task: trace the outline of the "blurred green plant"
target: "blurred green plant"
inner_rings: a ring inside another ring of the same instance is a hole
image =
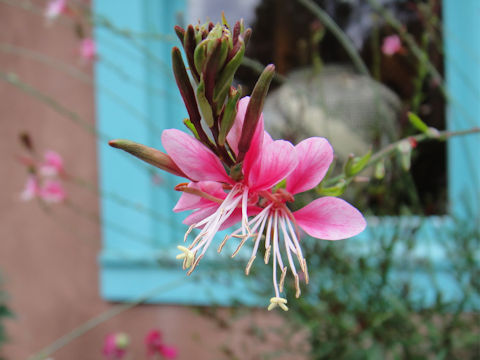
[[[10,318],[14,315],[13,314],[10,310],[7,305],[7,295],[5,291],[3,289],[1,278],[0,279],[0,350],[1,350],[3,346],[7,341],[7,337],[4,322],[6,319]],[[4,359],[0,353],[0,360]]]
[[[290,310],[285,316],[299,325],[309,328],[310,359],[478,359],[480,344],[478,337],[480,315],[478,307],[480,298],[480,265],[474,260],[480,238],[480,230],[474,224],[455,221],[448,234],[437,234],[438,245],[448,261],[433,262],[429,258],[417,256],[420,245],[412,240],[419,227],[397,227],[393,233],[379,233],[369,240],[369,249],[358,248],[359,243],[344,242],[304,241],[304,246],[309,258],[310,285],[301,290],[305,293],[301,299],[293,299],[293,284],[287,284],[287,297]],[[446,286],[454,286],[455,298],[447,298],[441,290]]]

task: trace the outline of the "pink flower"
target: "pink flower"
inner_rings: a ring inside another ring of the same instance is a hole
[[[93,39],[91,38],[85,38],[81,40],[80,49],[80,55],[84,60],[89,61],[89,62],[94,60],[96,56],[96,45]]]
[[[23,191],[20,196],[21,200],[26,201],[32,200],[34,198],[39,195],[40,190],[37,177],[34,175],[29,175]]]
[[[57,153],[53,151],[49,150],[45,152],[44,161],[40,166],[39,172],[42,176],[49,177],[54,177],[60,175],[63,171],[63,161],[61,156]]]
[[[382,46],[382,53],[388,56],[391,56],[402,51],[402,45],[401,40],[399,36],[394,34],[395,35],[391,35],[384,38]]]
[[[113,333],[107,335],[104,341],[103,353],[108,360],[116,360],[121,359],[126,355],[126,350],[129,344],[129,337],[124,333]]]
[[[162,337],[162,333],[158,330],[150,330],[145,338],[145,342],[148,356],[152,357],[157,354],[160,355],[166,359],[175,359],[177,356],[177,351],[175,347],[164,345]]]
[[[62,14],[66,14],[68,9],[67,5],[67,1],[65,0],[50,0],[47,4],[46,10],[45,11],[45,15],[48,20],[53,20]]]
[[[333,150],[325,138],[314,137],[305,140],[298,144],[292,151],[296,153],[298,163],[294,169],[286,178],[286,187],[278,189],[271,193],[264,192],[260,194],[267,199],[264,209],[248,222],[251,233],[248,237],[254,237],[255,241],[251,257],[246,268],[247,276],[255,259],[262,235],[265,229],[265,263],[268,263],[271,253],[273,260],[273,283],[276,296],[270,299],[269,311],[279,305],[284,311],[288,310],[285,299],[280,296],[288,267],[295,279],[296,291],[296,296],[300,297],[299,276],[297,272],[293,255],[294,254],[308,284],[308,275],[306,261],[302,253],[297,227],[301,228],[309,235],[316,238],[327,240],[335,240],[344,239],[355,235],[363,231],[366,225],[365,219],[359,211],[343,200],[333,197],[327,197],[316,199],[301,209],[292,213],[285,203],[294,200],[294,195],[311,189],[321,182],[327,171],[333,159]],[[286,255],[289,266],[285,266],[282,257],[282,252]],[[284,155],[276,159],[277,163],[287,161]],[[278,283],[277,266],[281,273],[280,280]],[[242,230],[238,229],[232,235],[234,236]]]
[[[249,148],[238,168],[232,167],[229,174],[216,154],[193,137],[175,129],[165,130],[162,135],[162,143],[171,159],[192,183],[178,185],[177,190],[184,191],[173,211],[195,210],[183,221],[191,226],[185,236],[185,241],[194,227],[202,229],[188,247],[178,246],[182,253],[176,257],[184,260],[184,268],[190,268],[187,275],[193,271],[211,244],[218,231],[241,221],[240,227],[225,238],[218,248],[219,252],[230,237],[242,239],[232,256],[235,256],[248,239],[253,238],[254,244],[251,257],[246,267],[247,276],[255,259],[261,240],[265,239],[265,262],[268,263],[272,254],[274,296],[270,301],[269,311],[277,306],[287,311],[286,300],[280,296],[288,268],[295,279],[296,297],[300,295],[299,276],[295,262],[299,265],[303,279],[308,283],[307,265],[300,246],[299,228],[314,238],[329,240],[344,239],[355,235],[364,230],[366,223],[361,213],[345,201],[334,197],[316,199],[299,210],[291,212],[287,206],[287,202],[293,202],[296,194],[312,189],[322,181],[333,159],[333,150],[326,139],[317,137],[306,139],[294,147],[291,143],[281,140],[274,141],[263,128],[263,118],[260,117]],[[249,98],[245,97],[239,101],[234,125],[227,136],[228,147],[237,156],[238,148]],[[286,186],[276,186],[284,180]],[[281,273],[279,281],[277,274],[278,268]]]
[[[179,168],[184,172],[189,179],[196,181],[210,181],[222,183],[229,188],[228,194],[223,194],[216,189],[216,193],[212,196],[207,189],[196,188],[198,194],[217,198],[219,201],[199,201],[192,217],[187,218],[189,223],[193,216],[198,221],[192,224],[187,232],[186,238],[194,227],[199,227],[203,229],[189,247],[178,247],[183,253],[176,257],[184,260],[184,267],[191,267],[190,274],[204,255],[217,232],[239,218],[237,208],[241,208],[241,236],[245,237],[250,232],[248,225],[249,208],[253,206],[258,199],[259,192],[268,190],[287,176],[297,166],[297,160],[291,143],[281,140],[273,141],[269,135],[263,130],[263,117],[261,117],[257,125],[250,147],[245,156],[241,169],[242,173],[238,180],[234,180],[227,173],[216,155],[196,139],[176,129],[165,130],[162,135],[162,142],[168,154]],[[249,97],[245,97],[239,101],[236,119],[227,139],[232,151],[237,154],[238,146]],[[177,204],[176,210],[180,211],[187,208]],[[195,186],[190,186],[191,191]]]
[[[38,194],[41,199],[48,203],[58,203],[63,201],[66,197],[66,193],[60,181],[56,180],[47,179],[43,184]]]

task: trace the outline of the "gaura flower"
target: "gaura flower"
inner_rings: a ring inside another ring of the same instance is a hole
[[[159,330],[154,330],[149,331],[145,339],[145,343],[147,351],[147,356],[152,357],[156,355],[160,355],[166,359],[175,359],[177,356],[177,349],[172,346],[168,346],[163,343],[162,334]]]
[[[265,229],[265,254],[264,260],[267,264],[272,253],[273,261],[273,282],[276,297],[270,299],[269,311],[277,306],[287,311],[286,300],[280,296],[288,268],[284,264],[282,253],[286,256],[290,270],[295,279],[296,297],[300,296],[299,276],[295,265],[294,254],[308,284],[308,272],[306,262],[301,249],[298,227],[313,237],[326,240],[335,240],[344,239],[355,235],[363,231],[366,225],[365,219],[358,210],[343,200],[333,197],[327,197],[316,199],[301,209],[292,213],[287,206],[287,202],[293,202],[296,194],[309,190],[319,184],[325,175],[333,159],[333,150],[326,139],[318,137],[312,137],[301,142],[292,151],[296,153],[298,164],[291,173],[286,176],[286,186],[270,192],[261,192],[260,195],[266,199],[263,210],[250,220],[248,224],[255,242],[250,259],[246,268],[247,276],[257,253],[262,236]],[[283,156],[276,159],[277,162],[285,161]],[[277,266],[281,273],[279,282],[277,274]],[[237,234],[241,229],[237,229],[232,235]]]
[[[103,351],[103,355],[109,360],[120,360],[126,355],[126,351],[128,347],[130,341],[128,335],[124,333],[112,333],[107,335],[104,341]]]
[[[43,162],[39,164],[37,162],[34,158],[26,158],[21,161],[28,167],[29,173],[25,187],[20,197],[23,201],[27,201],[38,198],[48,203],[59,203],[66,199],[66,193],[60,178],[63,174],[63,161],[60,155],[53,151],[50,150],[45,153]]]
[[[176,129],[165,130],[162,135],[162,143],[171,159],[186,175],[190,179],[197,182],[212,181],[224,184],[229,191],[227,195],[217,191],[213,196],[200,187],[192,185],[183,189],[192,192],[195,188],[197,195],[204,196],[207,201],[199,201],[196,210],[188,222],[193,218],[200,220],[191,225],[185,236],[185,240],[195,226],[203,229],[188,248],[184,247],[178,248],[184,253],[177,257],[184,260],[184,267],[190,267],[189,274],[193,271],[207,250],[217,232],[238,218],[238,208],[242,208],[240,215],[242,225],[241,232],[237,237],[245,237],[251,234],[248,224],[249,208],[255,205],[260,192],[268,190],[287,176],[297,166],[297,160],[291,143],[281,140],[273,141],[263,129],[263,117],[261,116],[251,142],[249,149],[246,153],[241,166],[241,173],[237,175],[227,174],[226,170],[216,155],[196,139]],[[228,144],[234,153],[238,154],[238,145],[249,98],[245,97],[239,101],[235,122],[227,137]],[[177,211],[186,209],[181,203],[175,207]],[[266,145],[262,144],[266,138]],[[187,197],[181,200],[186,201]]]
[[[395,34],[391,35],[384,38],[382,46],[382,53],[388,56],[391,56],[397,53],[399,53],[403,50],[401,41],[399,36]]]

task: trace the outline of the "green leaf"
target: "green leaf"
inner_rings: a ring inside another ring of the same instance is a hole
[[[423,133],[426,133],[428,130],[429,129],[427,125],[415,114],[409,111],[407,115],[410,122],[416,129]]]
[[[329,187],[324,187],[320,186],[316,188],[318,189],[316,190],[319,195],[326,196],[339,196],[343,194],[346,189],[347,184],[348,183],[342,180],[340,182],[333,186]]]
[[[213,127],[214,123],[213,112],[212,114],[212,109],[205,95],[205,84],[202,76],[202,78],[197,88],[197,100],[202,116],[206,123],[209,128]]]
[[[350,156],[345,165],[345,173],[348,177],[352,177],[359,173],[365,168],[369,161],[372,154],[372,150],[368,150],[370,151],[363,156],[354,158],[353,156]]]
[[[193,133],[194,137],[198,140],[200,140],[198,133],[194,125],[190,120],[190,119],[187,118],[183,120],[184,125]]]
[[[241,40],[241,45],[239,50],[235,54],[232,59],[228,62],[218,78],[214,91],[214,102],[218,104],[223,103],[223,100],[226,96],[231,85],[236,72],[238,68],[241,64],[243,60],[245,49],[245,45],[242,40],[239,39],[239,43]]]
[[[225,107],[225,110],[221,121],[219,134],[218,139],[218,143],[220,146],[224,146],[226,137],[228,133],[233,125],[237,111],[237,104],[239,99],[241,95],[241,90],[237,90],[232,97],[230,97]]]

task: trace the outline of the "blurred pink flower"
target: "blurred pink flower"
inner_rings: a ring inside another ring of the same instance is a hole
[[[111,333],[106,336],[104,343],[103,349],[103,353],[108,360],[115,360],[122,359],[126,353],[126,350],[129,344],[129,337],[124,333]]]
[[[48,203],[58,203],[63,201],[66,197],[66,193],[60,181],[47,179],[44,183],[40,189],[39,193],[39,197]]]
[[[147,350],[147,356],[151,357],[155,355],[160,355],[166,359],[175,359],[177,356],[177,351],[175,347],[164,345],[162,337],[162,333],[158,330],[153,329],[149,331],[145,339],[145,342]]]
[[[39,170],[41,175],[47,177],[52,177],[60,175],[63,171],[63,161],[61,156],[57,153],[53,151],[47,150],[44,156],[44,162],[40,166]]]
[[[36,176],[31,174],[27,179],[24,190],[23,191],[20,196],[21,200],[26,201],[32,200],[34,198],[39,195],[40,189],[38,184],[38,180]]]
[[[47,6],[45,12],[45,17],[49,20],[53,20],[59,16],[59,15],[64,14],[67,12],[67,1],[65,0],[50,0],[47,4]]]
[[[391,35],[384,38],[382,46],[382,53],[388,56],[391,56],[402,51],[402,45],[401,40],[399,36],[394,34],[395,35]]]
[[[93,39],[91,38],[85,38],[81,40],[80,49],[80,55],[83,59],[88,61],[92,61],[95,59],[96,55],[96,45]]]

